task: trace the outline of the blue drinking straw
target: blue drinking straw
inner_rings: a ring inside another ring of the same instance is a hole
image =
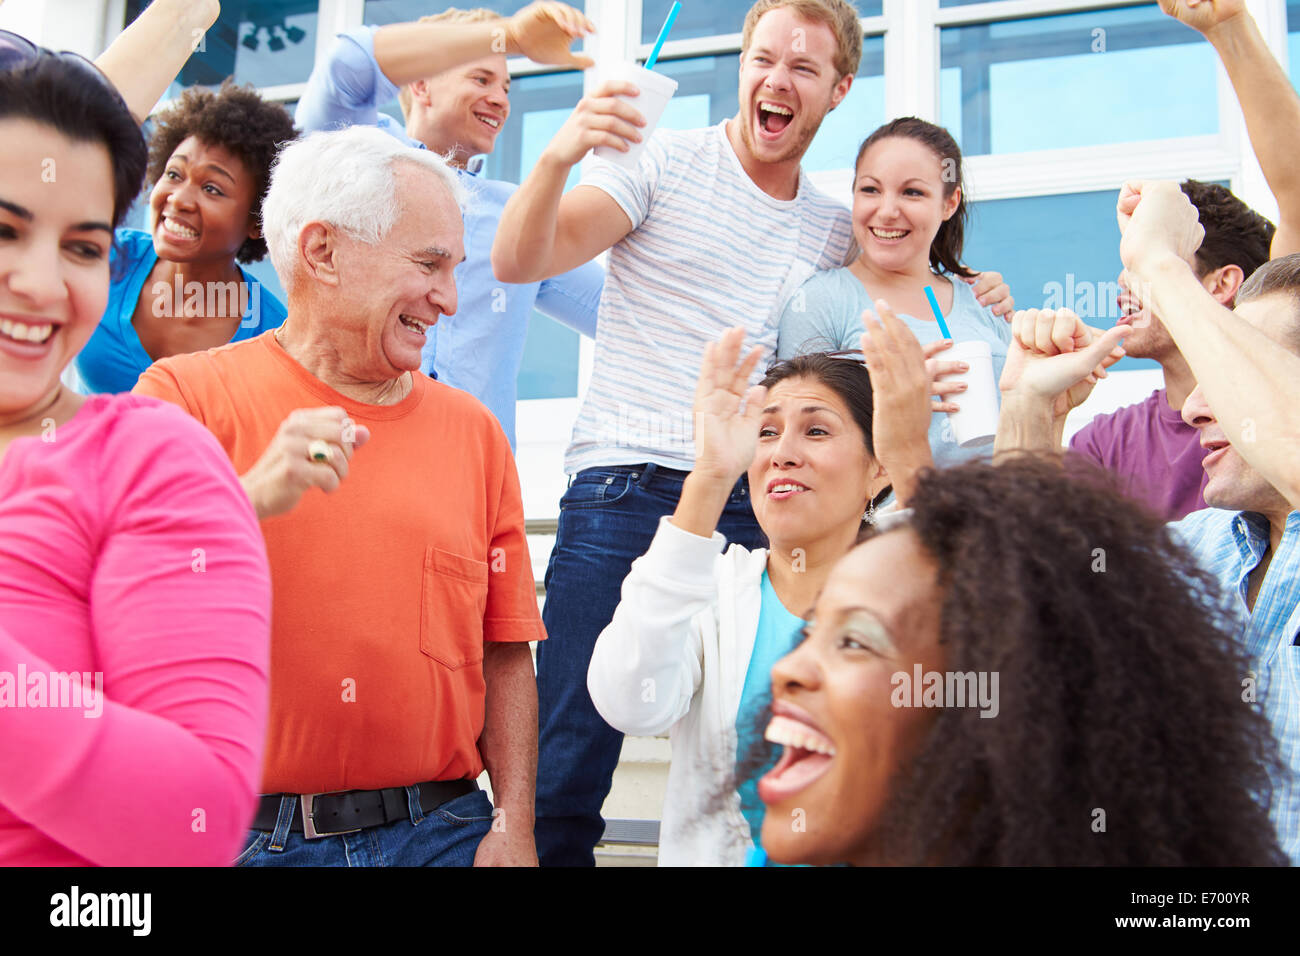
[[[662,27],[650,56],[645,65],[646,70],[653,70],[661,49],[665,42],[669,32],[681,8],[681,3],[675,0]]]
[[[951,334],[945,322],[932,287],[927,285],[924,290],[939,327],[941,334],[944,339],[951,339]]]

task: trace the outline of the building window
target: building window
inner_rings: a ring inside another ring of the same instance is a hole
[[[963,260],[972,268],[1001,271],[1016,297],[1018,308],[1070,308],[1093,327],[1110,328],[1119,316],[1116,285],[1121,268],[1115,216],[1116,191],[1105,191],[985,201],[972,204]],[[1119,371],[1157,367],[1152,361],[1125,358],[1115,367]]]
[[[973,156],[1204,135],[1219,132],[1215,52],[1202,37],[1162,13],[1156,4],[946,28],[941,31],[941,121],[958,140],[965,154]]]
[[[741,33],[746,14],[753,4],[753,0],[714,0],[708,3],[684,3],[669,37],[671,41]],[[641,43],[651,43],[655,41],[674,0],[643,0],[641,19]],[[855,5],[861,17],[878,16],[882,11],[882,0],[860,0]]]
[[[241,84],[251,84],[259,88],[304,82],[310,74],[315,57],[318,11],[317,0],[262,0],[256,3],[225,3],[217,21],[205,34],[202,49],[190,58],[178,77],[179,86],[216,86],[229,76]],[[148,4],[145,0],[127,0],[125,22],[131,23]]]
[[[440,0],[366,0],[364,7],[364,22],[373,26],[416,21],[424,16],[437,14],[450,7],[467,8],[488,8],[508,17],[529,4],[533,0],[462,0],[458,2],[447,2]],[[574,5],[582,6],[580,1]]]

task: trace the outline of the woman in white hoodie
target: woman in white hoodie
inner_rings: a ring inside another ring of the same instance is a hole
[[[596,708],[610,725],[625,733],[647,736],[671,732],[672,756],[660,835],[660,865],[742,865],[763,820],[757,794],[729,790],[738,750],[737,728],[751,727],[749,706],[767,698],[771,666],[790,650],[833,564],[852,547],[867,516],[888,493],[890,481],[874,450],[872,384],[860,359],[805,354],[774,366],[759,386],[747,387],[762,350],[756,349],[739,362],[744,329],[733,329],[706,348],[694,404],[696,461],[672,517],[665,516],[648,551],[632,565],[613,619],[597,640],[588,675],[588,688]],[[756,519],[769,540],[770,549],[753,551],[726,542],[715,529],[731,489],[747,471]],[[927,398],[961,390],[960,384],[887,380],[891,408],[923,416],[957,407]],[[955,362],[928,363],[934,376],[961,370]],[[925,348],[927,358],[947,346],[941,341]],[[929,463],[929,446],[916,450]]]

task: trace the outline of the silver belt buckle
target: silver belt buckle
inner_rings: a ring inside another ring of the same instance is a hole
[[[329,836],[341,835],[348,833],[360,832],[361,828],[321,833],[317,833],[312,815],[314,811],[313,802],[316,796],[347,792],[345,791],[329,791],[310,794],[303,794],[299,796],[303,825],[304,838],[309,840]]]

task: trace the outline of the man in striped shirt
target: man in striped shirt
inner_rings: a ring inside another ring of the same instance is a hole
[[[740,62],[738,115],[707,129],[655,132],[634,169],[594,162],[579,185],[561,198],[568,173],[592,147],[606,145],[622,150],[641,139],[639,111],[614,96],[636,91],[627,83],[607,83],[582,100],[505,207],[491,256],[498,280],[529,283],[569,270],[611,249],[599,314],[593,375],[565,460],[570,479],[546,578],[545,624],[550,638],[538,652],[539,752],[536,837],[542,865],[590,865],[604,826],[600,812],[619,758],[622,737],[598,716],[586,691],[586,675],[594,641],[610,620],[632,561],[647,550],[660,517],[672,512],[694,459],[691,412],[695,382],[704,344],[740,324],[754,344],[774,352],[780,307],[811,271],[844,265],[853,242],[848,208],[815,189],[799,165],[825,115],[846,97],[861,59],[862,34],[856,10],[843,0],[759,0],[745,17]],[[762,543],[743,478],[731,495],[718,529],[730,540],[752,548]]]

